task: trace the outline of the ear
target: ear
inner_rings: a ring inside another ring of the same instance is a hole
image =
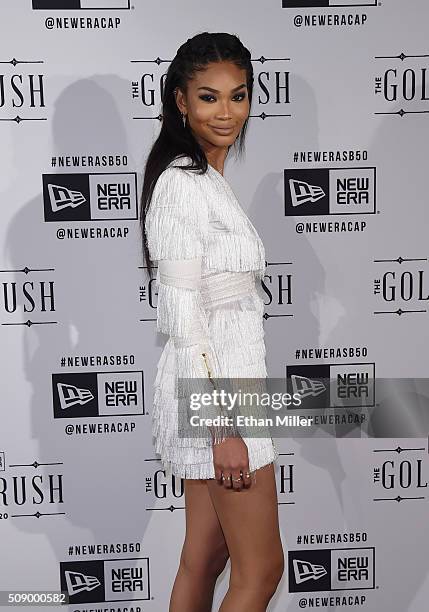
[[[183,115],[183,113],[187,114],[187,109],[186,100],[184,95],[182,91],[177,87],[174,91],[175,96],[176,104],[181,114],[182,113]]]

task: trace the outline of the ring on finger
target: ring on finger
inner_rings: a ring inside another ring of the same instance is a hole
[[[230,480],[231,480],[234,482],[238,482],[242,481],[243,475],[242,477],[242,472],[240,472],[241,476],[239,478],[235,479],[232,478],[232,474],[230,474],[227,478],[222,472],[221,476],[221,480],[223,481],[227,479]],[[251,473],[247,472],[245,473],[246,477],[250,477],[250,474]]]

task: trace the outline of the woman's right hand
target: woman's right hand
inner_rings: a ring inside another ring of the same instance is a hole
[[[213,444],[213,460],[216,480],[227,489],[233,489],[239,491],[245,488],[249,488],[251,484],[249,465],[248,450],[246,444],[241,437],[229,437],[219,443]]]

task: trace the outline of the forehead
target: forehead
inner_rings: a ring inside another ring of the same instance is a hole
[[[205,86],[221,90],[229,90],[243,83],[246,84],[246,70],[235,65],[234,63],[226,61],[209,63],[203,70],[197,70],[189,83],[189,87],[196,88]]]

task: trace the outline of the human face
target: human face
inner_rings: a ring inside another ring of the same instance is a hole
[[[222,167],[227,151],[227,147],[233,144],[240,132],[249,114],[250,110],[246,80],[246,70],[237,67],[234,63],[225,61],[208,64],[204,71],[196,71],[194,77],[189,81],[186,95],[177,89],[176,102],[181,113],[187,114],[187,123],[209,159],[218,162]]]

